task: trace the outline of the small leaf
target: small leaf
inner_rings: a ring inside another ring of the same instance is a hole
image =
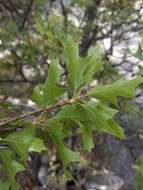
[[[79,131],[82,135],[83,146],[85,150],[91,151],[91,150],[94,146],[92,135],[92,132],[98,129],[99,131],[103,131],[111,134],[110,130],[111,132],[112,131],[112,134],[114,133],[114,135],[118,137],[118,135],[115,135],[115,132],[112,130],[111,131],[110,126],[109,123],[105,120],[108,120],[112,118],[118,111],[118,110],[110,108],[100,103],[96,103],[91,101],[88,105],[89,106],[85,105],[85,109],[87,116],[84,116],[85,120],[85,121],[79,123],[80,128]],[[87,115],[91,113],[92,115],[92,117],[91,118]],[[90,120],[87,119],[90,118]],[[105,130],[103,129],[107,129]]]
[[[73,151],[66,146],[64,144],[59,142],[57,145],[58,152],[62,161],[64,168],[65,169],[66,169],[68,165],[72,162],[79,162],[80,160],[80,155],[77,153]]]
[[[103,128],[108,128],[108,123],[106,122],[106,118],[102,117],[104,116],[102,115],[100,109],[99,111],[95,105],[95,107],[87,104],[81,104],[81,109],[84,110],[85,114],[85,121],[88,122],[92,123],[94,127],[95,130],[99,130],[99,131]]]
[[[101,85],[96,87],[88,92],[88,95],[104,101],[110,102],[115,105],[117,106],[117,97],[121,96],[124,97],[130,98],[134,98],[134,93],[135,89],[139,84],[143,82],[143,78],[141,77],[137,77],[137,78],[127,81],[121,80],[117,81],[112,84],[106,85]]]
[[[56,98],[63,94],[64,91],[63,90],[58,84],[60,75],[60,71],[58,65],[58,60],[53,60],[49,68],[48,75],[48,77],[43,88],[43,94],[45,106],[52,104],[55,100]]]
[[[1,161],[2,159],[2,164],[3,164],[2,166],[4,170],[5,172],[6,170],[7,176],[7,181],[6,181],[9,185],[11,188],[11,190],[19,190],[20,188],[16,181],[15,180],[15,175],[19,172],[25,170],[24,166],[16,161],[12,159],[12,155],[10,151],[6,150],[1,150],[0,155]]]
[[[41,84],[39,87],[39,85],[34,88],[33,97],[32,95],[32,100],[36,102],[39,106],[45,107],[53,103],[56,99],[57,98],[64,93],[63,87],[62,89],[58,84],[60,75],[60,70],[58,66],[58,60],[53,60],[49,67],[47,80],[43,86]]]
[[[96,53],[100,51],[95,48],[93,50],[93,47],[89,52],[89,56],[85,57],[80,57],[79,55],[79,51],[78,44],[74,42],[70,36],[69,35],[64,43],[64,47],[66,59],[66,61],[68,72],[68,77],[70,84],[73,87],[74,91],[74,96],[80,93],[80,88],[82,87],[91,81],[94,74],[101,69],[102,64],[101,59],[101,55]],[[94,50],[94,53],[93,51]]]
[[[3,181],[0,181],[0,190],[9,190],[10,186],[9,184]]]
[[[73,121],[79,125],[80,126],[79,133],[82,134],[82,137],[84,149],[88,150],[90,151],[93,147],[94,145],[92,137],[92,132],[97,130],[98,131],[102,131],[116,136],[120,138],[124,136],[121,133],[121,131],[118,132],[118,125],[116,130],[115,125],[114,123],[114,126],[110,126],[111,122],[108,121],[113,118],[116,113],[117,115],[118,110],[110,108],[103,104],[91,101],[90,103],[84,104],[70,105],[63,107],[63,109],[57,113],[58,114],[48,121],[54,122],[55,121]],[[61,131],[59,127],[57,129]],[[61,132],[57,132],[58,134]]]
[[[61,159],[64,169],[66,170],[68,165],[72,162],[78,162],[80,161],[80,157],[78,153],[74,152],[67,147],[64,142],[64,133],[63,135],[60,129],[60,126],[57,125],[60,124],[54,121],[53,123],[48,124],[49,135],[50,135],[57,149],[59,155]]]
[[[87,122],[83,123],[79,123],[80,129],[79,128],[79,133],[83,134],[82,135],[83,146],[85,150],[91,151],[92,149],[93,147],[94,149],[94,144],[92,136],[92,131],[93,129],[90,125],[90,123],[85,123]]]
[[[45,148],[43,144],[42,140],[34,137],[35,129],[35,127],[33,126],[28,126],[28,127],[22,130],[23,131],[18,131],[11,134],[6,137],[8,138],[4,139],[9,143],[12,148],[20,157],[23,162],[26,163],[28,151],[33,151],[31,150],[38,152],[43,151],[41,150],[45,149]]]
[[[110,110],[110,112],[108,114],[102,110],[102,112],[100,108],[99,110],[99,104],[94,103],[90,104],[92,103],[88,104],[81,105],[81,109],[84,109],[85,113],[85,121],[82,122],[82,129],[81,133],[82,132],[84,136],[84,139],[87,135],[89,139],[90,134],[92,135],[92,133],[91,132],[96,130],[99,131],[108,133],[115,136],[119,138],[123,138],[125,137],[123,132],[122,128],[111,119],[117,112],[117,110],[113,111],[113,109],[105,107],[104,106],[104,110]],[[90,142],[92,141],[90,138]],[[91,144],[90,147],[91,148],[92,148]],[[92,137],[92,136],[90,137],[91,139]],[[84,130],[83,128],[84,126]],[[86,141],[85,139],[84,141]],[[85,142],[84,143],[85,145]]]
[[[34,89],[32,97],[32,100],[38,104],[40,106],[44,106],[43,90],[43,86],[41,85],[37,85]]]
[[[111,108],[107,106],[106,105],[101,103],[102,102],[96,103],[93,101],[91,101],[87,104],[93,109],[95,109],[95,114],[96,112],[96,111],[100,113],[106,120],[113,118],[119,111],[116,109]]]
[[[122,128],[112,119],[111,119],[107,121],[110,127],[110,129],[113,129],[109,131],[108,129],[104,132],[106,132],[111,134],[119,138],[120,139],[124,139],[125,137],[124,131],[123,128]]]
[[[9,143],[13,150],[19,155],[22,160],[22,161],[26,162],[28,150],[31,142],[33,140],[34,128],[30,127],[25,129],[24,130],[15,132],[9,135],[8,136],[5,140]]]
[[[137,51],[135,54],[132,55],[134,56],[140,60],[143,61],[143,51],[141,46],[140,43]]]
[[[39,138],[34,138],[31,142],[28,150],[31,151],[35,152],[39,152],[39,154],[42,150],[46,150],[46,148],[43,142],[44,141]]]
[[[80,121],[84,119],[83,113],[82,113],[81,109],[78,109],[77,105],[68,105],[66,106],[65,106],[51,119],[54,120],[52,119],[57,120],[69,120],[76,121]]]

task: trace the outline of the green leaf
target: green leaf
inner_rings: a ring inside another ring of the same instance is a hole
[[[48,77],[43,88],[43,92],[44,100],[46,102],[44,102],[46,106],[52,104],[55,100],[58,97],[63,94],[64,91],[63,90],[58,84],[60,75],[60,70],[58,66],[59,66],[58,64],[58,60],[53,60],[55,61],[52,61],[51,65],[50,65],[48,73]]]
[[[38,104],[40,106],[44,106],[43,90],[43,86],[41,85],[37,85],[34,89],[32,97],[32,100]]]
[[[0,190],[9,190],[9,184],[3,181],[0,181]]]
[[[117,106],[117,97],[121,96],[124,97],[130,98],[134,98],[134,95],[135,89],[139,84],[143,82],[143,78],[142,77],[138,77],[134,79],[128,81],[120,80],[117,81],[112,84],[106,85],[102,85],[98,86],[93,89],[91,89],[88,93],[88,95],[104,101],[110,102],[115,105]]]
[[[51,119],[54,120],[52,119],[57,120],[69,120],[76,121],[80,121],[84,119],[83,113],[82,113],[81,109],[78,108],[77,105],[68,105],[66,106],[65,106]]]
[[[80,157],[78,153],[74,152],[65,145],[64,140],[64,135],[61,131],[59,124],[60,123],[58,123],[54,121],[53,123],[48,123],[48,128],[49,134],[51,137],[57,149],[59,155],[61,159],[64,169],[66,170],[68,165],[72,162],[78,162],[80,161]]]
[[[97,106],[96,108],[96,103],[94,108],[93,104],[92,106],[87,104],[79,104],[81,105],[81,109],[85,112],[85,121],[88,122],[92,123],[94,125],[94,129],[99,130],[99,131],[103,128],[108,128],[108,123],[106,122],[106,118],[102,117],[104,116],[102,115],[100,110],[98,110]]]
[[[28,149],[32,140],[33,140],[34,128],[30,127],[25,129],[24,130],[15,132],[9,135],[8,136],[5,140],[9,143],[12,148],[21,158],[25,163],[27,158]]]
[[[56,145],[58,152],[63,164],[64,168],[65,169],[66,169],[68,165],[72,162],[79,162],[80,160],[80,155],[77,153],[73,151],[69,148],[63,143],[62,144],[60,140],[59,142],[56,138]]]
[[[143,51],[141,45],[139,45],[137,52],[134,54],[132,55],[134,56],[140,60],[142,61],[143,59]]]
[[[125,137],[122,129],[112,120],[111,119],[117,112],[117,110],[113,111],[113,109],[109,108],[106,107],[106,110],[105,107],[104,105],[104,110],[103,110],[101,111],[99,104],[93,103],[89,103],[91,104],[87,104],[81,105],[81,109],[85,109],[83,110],[87,113],[86,114],[85,118],[89,118],[84,122],[82,123],[84,127],[89,128],[91,129],[84,129],[84,132],[88,131],[88,134],[84,134],[84,136],[88,135],[88,138],[90,133],[91,135],[91,130],[94,131],[96,130],[99,131],[105,132],[115,136],[119,138],[123,138]],[[107,115],[107,111],[108,110],[110,110],[110,113],[109,111]],[[104,111],[105,109],[106,111],[105,113]],[[87,124],[88,122],[88,126]],[[83,130],[82,131],[83,133]]]
[[[79,55],[79,51],[78,44],[74,42],[70,36],[69,35],[64,43],[64,47],[66,59],[67,66],[68,72],[68,76],[70,84],[73,87],[74,91],[74,96],[78,94],[80,90],[80,88],[90,82],[94,74],[101,69],[102,64],[101,59],[101,55],[96,53],[100,51],[96,49],[98,48],[93,49],[93,48],[89,51],[89,55],[86,57],[80,57]]]
[[[44,144],[42,139],[38,138],[34,138],[31,142],[28,150],[31,151],[35,152],[39,152],[39,154],[42,150],[46,150],[46,148]]]
[[[20,188],[16,181],[15,180],[15,175],[19,172],[25,170],[24,166],[21,164],[12,159],[12,155],[10,151],[6,150],[1,150],[0,155],[0,157],[2,161],[2,166],[4,171],[6,171],[7,183],[11,188],[11,190],[19,190]]]
[[[113,135],[113,134],[118,137],[121,138],[121,132],[119,133],[117,133],[118,129],[118,125],[116,130],[115,126],[114,125],[114,129],[112,129],[113,127],[109,125],[109,123],[108,121],[113,118],[116,113],[117,115],[118,110],[110,108],[103,104],[94,102],[95,101],[92,101],[86,104],[71,105],[65,106],[57,113],[57,115],[52,118],[51,121],[73,121],[79,125],[80,126],[79,133],[82,134],[83,145],[84,149],[88,150],[90,151],[93,147],[94,145],[92,137],[92,132],[96,130],[105,132]],[[66,127],[68,126],[64,126],[62,127]],[[124,137],[123,134],[122,137]]]
[[[95,114],[96,112],[96,111],[100,113],[106,120],[113,118],[119,111],[116,109],[111,108],[107,106],[106,105],[101,103],[101,102],[98,103],[97,101],[97,103],[93,101],[91,101],[87,104],[94,110],[95,110]]]
[[[58,84],[60,76],[60,69],[58,64],[58,60],[53,60],[50,65],[49,67],[47,80],[43,86],[39,86],[39,85],[34,88],[33,97],[32,95],[32,100],[36,102],[39,106],[45,107],[51,104],[60,96],[64,93],[63,87],[62,89]]]
[[[118,111],[118,110],[110,108],[100,103],[96,103],[91,101],[88,105],[84,105],[85,110],[84,110],[86,113],[84,117],[85,118],[86,118],[84,122],[80,122],[79,124],[80,126],[79,133],[83,134],[82,135],[83,146],[85,150],[91,151],[91,149],[95,147],[94,146],[92,135],[92,132],[98,129],[100,131],[102,131],[113,135],[119,137],[121,137],[121,135],[122,134],[115,132],[118,131],[118,125],[116,130],[115,126],[113,130],[107,120],[111,119]],[[123,135],[122,135],[123,138],[125,136]],[[90,117],[89,115],[90,113]]]
[[[94,144],[93,140],[92,135],[93,128],[91,127],[89,123],[83,122],[85,123],[79,123],[80,129],[79,128],[79,133],[83,134],[82,135],[82,140],[84,149],[89,151],[93,150],[91,149],[94,148]]]
[[[35,127],[33,126],[28,126],[28,127],[21,131],[18,131],[11,134],[6,137],[8,138],[4,139],[9,143],[12,148],[20,157],[23,162],[26,163],[27,157],[28,150],[29,151],[33,151],[40,152],[45,149],[43,142],[39,138],[35,138],[34,135],[35,131]]]
[[[111,134],[121,139],[124,139],[125,137],[124,131],[123,128],[122,128],[112,119],[111,119],[107,121],[109,126],[110,126],[110,134]],[[104,132],[109,133],[108,129],[103,129]]]
[[[56,116],[51,119],[51,121],[58,121],[56,120],[65,121],[71,121],[69,120],[76,122],[78,125],[79,123],[80,128],[79,133],[80,133],[84,136],[82,136],[84,149],[89,150],[93,147],[92,132],[92,128],[90,128],[90,125],[86,123],[86,128],[84,123],[84,125],[81,123],[83,122],[88,118],[86,118],[84,110],[80,109],[82,108],[78,106],[80,105],[68,105],[66,106],[65,106],[58,112]],[[61,133],[61,129],[59,133],[56,129],[57,133],[57,134]],[[66,128],[68,127],[64,125],[63,127]],[[58,128],[59,130],[59,127]]]

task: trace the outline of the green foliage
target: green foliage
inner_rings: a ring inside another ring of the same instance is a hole
[[[72,86],[74,90],[74,96],[76,96],[79,92],[81,88],[82,87],[91,81],[94,74],[101,69],[102,65],[101,58],[99,52],[97,48],[89,50],[89,54],[86,58],[84,57],[80,57],[79,55],[79,51],[78,44],[74,42],[71,38],[72,37],[68,37],[65,41],[64,46],[65,51],[67,68],[69,73],[68,76],[70,83]],[[98,51],[98,55],[97,53]]]
[[[80,159],[79,155],[71,150],[65,145],[64,140],[64,135],[61,131],[59,122],[55,121],[57,122],[53,121],[55,122],[49,122],[48,125],[48,130],[51,137],[56,147],[63,164],[65,170],[66,170],[68,165],[69,165],[70,162],[80,161]]]
[[[133,55],[137,58],[142,61],[143,59],[143,53],[141,45],[139,45],[137,52],[134,54]]]
[[[134,98],[134,91],[137,86],[141,83],[143,82],[143,78],[142,77],[138,77],[132,80],[128,81],[119,80],[113,83],[114,84],[105,85],[105,86],[103,85],[96,87],[90,91],[89,91],[88,95],[92,96],[101,100],[108,101],[106,102],[111,102],[113,104],[117,106],[117,97],[121,96],[129,98]]]
[[[2,189],[7,190],[9,189],[9,184],[8,184],[4,182],[0,182],[0,190],[4,190]]]
[[[6,178],[7,183],[1,183],[1,187],[3,185],[11,187],[12,190],[16,190],[20,188],[19,187],[15,180],[15,175],[19,172],[25,170],[26,167],[27,155],[29,151],[40,152],[46,149],[44,143],[43,145],[43,140],[38,138],[34,137],[35,130],[35,126],[29,124],[28,127],[20,131],[14,132],[7,136],[6,138],[2,139],[1,140],[9,145],[10,149],[9,147],[10,150],[1,150],[0,156],[2,163],[1,170],[6,172],[7,180]]]
[[[34,135],[35,130],[35,126],[28,126],[28,127],[24,129],[21,131],[15,132],[9,135],[5,138],[6,142],[11,146],[13,150],[20,158],[24,163],[26,163],[27,155],[28,151],[31,151],[40,152],[45,149],[44,145],[41,139],[35,138]]]
[[[79,152],[76,152],[70,149],[66,143],[65,139],[69,138],[72,134],[72,128],[77,135],[81,135],[82,139],[83,149],[89,152],[94,147],[94,143],[92,137],[93,132],[107,133],[115,136],[120,139],[125,138],[123,130],[114,120],[114,117],[119,110],[114,108],[118,108],[117,103],[117,98],[120,96],[128,98],[133,98],[135,89],[139,84],[143,82],[143,78],[139,77],[129,81],[120,80],[112,84],[104,85],[98,85],[90,90],[90,83],[97,72],[101,71],[102,67],[102,58],[98,48],[92,48],[86,57],[79,57],[79,51],[78,44],[73,41],[71,37],[68,36],[63,42],[64,52],[64,60],[66,63],[65,67],[67,72],[64,83],[67,88],[63,88],[60,83],[63,79],[62,73],[64,72],[61,67],[58,60],[52,60],[49,66],[47,79],[43,85],[37,85],[34,89],[32,99],[40,108],[38,111],[27,114],[25,117],[29,115],[43,113],[37,119],[34,124],[22,122],[16,124],[17,130],[0,139],[2,144],[6,143],[8,145],[0,152],[0,157],[2,164],[1,170],[7,174],[5,180],[0,185],[3,186],[7,183],[11,188],[13,190],[20,189],[15,181],[15,174],[26,168],[27,153],[30,151],[40,152],[45,149],[44,143],[46,138],[51,140],[54,144],[60,158],[62,162],[65,173],[67,173],[70,162],[79,162],[80,160]],[[38,136],[37,130],[45,131],[43,135],[42,134]],[[72,90],[72,99],[69,98],[69,89]],[[23,119],[23,116],[19,116],[18,120]],[[23,124],[23,128],[19,128],[21,123]],[[108,103],[111,103],[115,105],[114,107]],[[51,110],[50,114],[46,113]],[[83,94],[83,88],[85,91]]]
[[[40,106],[45,107],[43,106],[47,106],[53,103],[57,97],[58,97],[64,92],[62,88],[58,85],[60,73],[58,62],[58,60],[53,60],[51,64],[48,73],[48,77],[44,85],[43,86],[39,85],[35,87],[32,99]]]
[[[19,185],[16,183],[15,179],[15,175],[19,172],[25,170],[24,166],[16,161],[11,157],[13,157],[12,152],[11,152],[8,150],[3,150],[0,152],[0,156],[2,163],[1,169],[5,171],[6,171],[7,177],[7,184],[5,183],[2,185],[7,187],[8,186],[13,190],[17,190],[19,189]]]

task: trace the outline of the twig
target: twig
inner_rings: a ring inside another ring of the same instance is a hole
[[[6,102],[4,101],[7,100],[8,96],[3,96],[5,97],[0,97],[0,103]]]
[[[68,20],[67,15],[68,17],[67,12],[65,8],[65,4],[64,6],[63,0],[60,0],[61,10],[62,8],[62,13],[64,17],[64,28],[66,33],[68,26]]]
[[[71,99],[67,100],[64,101],[50,106],[46,108],[42,108],[38,110],[26,113],[27,114],[23,114],[16,117],[11,118],[7,120],[2,119],[4,120],[2,121],[1,119],[0,123],[0,127],[1,127],[7,124],[18,121],[19,120],[23,119],[29,116],[38,114],[42,112],[48,112],[54,109],[62,107],[65,105],[76,103],[76,102],[80,100],[76,98],[75,99]]]
[[[14,5],[14,3],[10,0],[8,0],[9,4],[12,9],[16,14],[16,15],[21,16],[21,15],[16,7],[16,5]]]
[[[35,0],[30,0],[29,4],[26,10],[23,15],[23,17],[21,21],[21,25],[19,26],[19,30],[23,30],[27,21],[29,17],[30,13],[31,12],[34,1]]]

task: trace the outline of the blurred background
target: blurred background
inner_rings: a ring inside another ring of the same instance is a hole
[[[68,34],[72,36],[75,41],[79,42],[80,53],[81,57],[86,55],[90,47],[96,46],[101,50],[104,66],[102,71],[95,80],[96,83],[108,84],[120,78],[130,79],[143,74],[143,12],[143,0],[0,0],[0,119],[4,117],[10,117],[36,109],[36,105],[30,99],[34,86],[45,81],[47,74],[50,59],[54,57],[62,58],[63,49],[60,38],[61,39]],[[79,164],[71,168],[71,172],[79,184],[82,184],[82,189],[89,190],[143,190],[143,110],[143,98],[142,89],[141,87],[136,90],[136,98],[132,101],[119,100],[122,111],[116,118],[125,131],[127,139],[120,141],[109,135],[94,134],[95,147],[89,155],[83,153],[84,160]],[[29,167],[28,171],[19,176],[18,179],[23,189],[52,190],[74,190],[79,189],[78,185],[72,180],[68,181],[62,177],[62,169],[60,163],[53,151],[50,151],[46,154],[42,155],[34,153],[29,154]],[[70,142],[74,149],[80,149],[79,137],[72,137]]]

